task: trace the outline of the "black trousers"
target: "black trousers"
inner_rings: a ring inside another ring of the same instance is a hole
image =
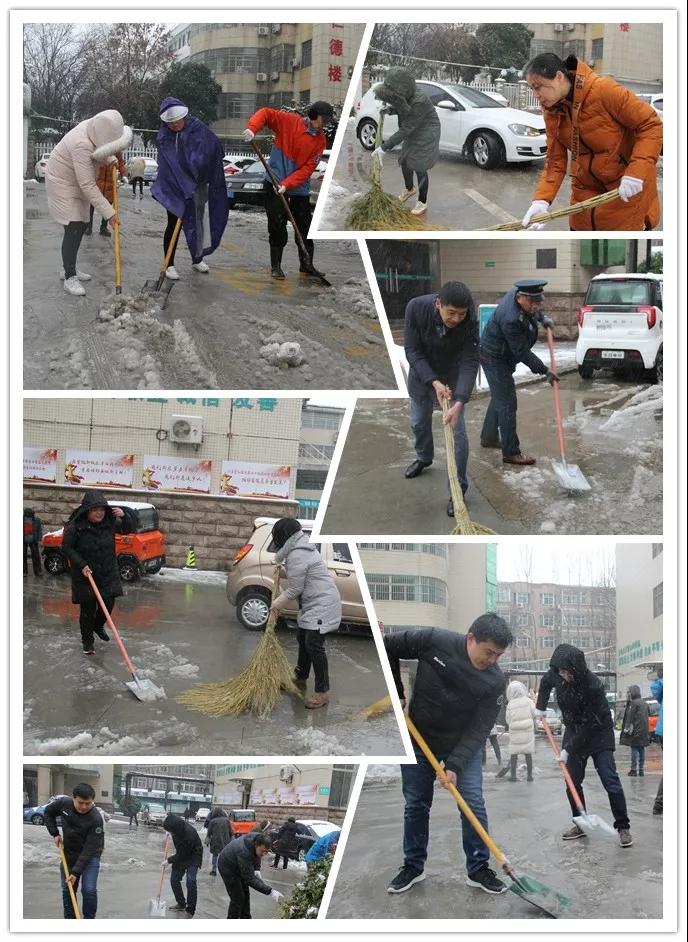
[[[94,632],[103,628],[105,624],[105,616],[96,599],[93,599],[80,604],[79,624],[81,633],[82,642],[84,646],[92,647],[94,639]],[[113,611],[115,604],[115,597],[104,597],[103,600],[109,612]]]
[[[607,793],[611,810],[614,817],[614,827],[618,830],[624,830],[630,827],[625,796],[615,765],[613,750],[605,750],[590,757],[569,755],[566,765],[582,803],[586,807],[582,784],[584,779],[588,758],[592,758],[593,763],[603,786]],[[567,797],[574,817],[578,815],[578,809],[567,787],[566,789]]]
[[[497,763],[501,765],[501,753],[497,734],[493,735],[492,734],[488,737],[492,746]],[[482,753],[482,764],[485,765],[487,757],[486,750],[486,744],[483,742]]]
[[[90,230],[92,229],[94,214],[94,207],[91,205],[89,214],[90,218],[88,228]],[[106,232],[108,228],[108,224],[106,219],[102,218],[100,225],[100,232]]]
[[[63,266],[66,280],[76,275],[76,265],[78,252],[87,223],[80,222],[71,222],[64,226],[64,232],[61,250]]]
[[[275,192],[271,184],[265,183],[265,192],[266,210],[268,225],[269,243],[271,247],[282,248],[288,243],[288,237],[287,226],[288,216],[281,199]],[[309,195],[286,195],[287,202],[295,220],[308,252],[309,260],[312,261],[314,249],[313,241],[306,238],[312,219],[312,212]],[[300,261],[304,262],[303,254],[295,234],[294,239],[298,249]]]
[[[427,198],[429,186],[429,176],[427,170],[416,170],[415,172],[418,183],[418,198],[421,203],[427,203]],[[414,183],[414,171],[410,169],[406,163],[402,161],[400,165],[405,185],[407,190],[412,190]]]
[[[250,902],[250,888],[244,881],[237,877],[229,877],[225,875],[220,871],[220,875],[227,891],[229,898],[229,904],[227,916],[228,919],[251,919]]]
[[[274,861],[273,862],[272,867],[277,868],[281,857],[281,855],[275,853]],[[282,856],[283,863],[283,869],[287,870],[288,864],[288,856]]]
[[[518,755],[511,755],[510,760],[510,769],[511,777],[514,781],[516,779],[516,775]],[[525,756],[527,771],[527,776],[529,780],[532,779],[532,771],[533,767],[532,760],[532,754],[527,753]]]
[[[42,569],[38,543],[23,543],[23,570],[24,574],[28,574],[28,556],[30,553],[33,571],[34,575],[41,575]]]
[[[297,633],[298,647],[298,656],[295,674],[300,680],[307,680],[312,666],[315,680],[315,693],[326,693],[329,689],[329,683],[328,664],[325,643],[325,636],[317,630],[299,628]]]
[[[168,210],[167,213],[167,226],[164,233],[163,240],[164,255],[166,258],[168,249],[173,239],[174,231],[178,218]],[[174,266],[175,256],[181,230],[181,227],[173,246],[168,265]]]
[[[143,195],[144,182],[143,177],[133,177],[131,181],[132,185],[133,194],[136,195],[137,184],[139,186],[140,194]]]

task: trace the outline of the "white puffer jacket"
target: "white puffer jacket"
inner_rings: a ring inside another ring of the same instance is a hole
[[[529,697],[524,684],[518,681],[512,681],[507,688],[506,722],[509,730],[509,755],[526,754],[533,754],[535,745],[534,722],[535,705]]]
[[[121,114],[115,110],[106,110],[80,123],[66,134],[51,152],[45,171],[46,194],[49,212],[54,220],[63,225],[73,222],[88,222],[90,205],[104,219],[110,219],[114,214],[114,209],[98,188],[96,179],[100,164],[109,162],[115,154],[126,149],[132,141],[132,130],[125,125]]]

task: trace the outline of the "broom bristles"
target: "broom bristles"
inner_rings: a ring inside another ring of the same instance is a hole
[[[348,229],[373,231],[396,230],[431,230],[437,228],[429,225],[406,209],[397,198],[383,191],[380,185],[374,183],[369,192],[356,198],[353,203],[345,225]]]
[[[458,476],[454,447],[453,428],[447,423],[444,427],[445,442],[450,489],[454,511],[455,525],[452,531],[452,535],[492,535],[495,531],[483,525],[472,521],[466,508]],[[448,409],[447,401],[442,399],[442,416],[446,416]]]

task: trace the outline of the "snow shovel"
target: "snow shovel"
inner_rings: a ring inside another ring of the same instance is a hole
[[[133,679],[125,684],[139,701],[149,702],[159,699],[167,699],[164,690],[154,684],[150,679],[138,677],[133,664],[129,656],[119,633],[109,613],[92,575],[88,573],[87,577],[93,592],[104,614],[106,622],[113,635],[127,667]]]
[[[170,834],[167,833],[165,840],[157,897],[149,899],[149,916],[155,918],[166,918],[166,901],[161,899],[170,838]]]
[[[113,206],[118,221],[114,227],[113,239],[114,261],[115,285],[115,295],[122,295],[121,250],[119,208],[118,175],[117,161],[112,166],[113,186]]]
[[[165,255],[160,273],[156,281],[148,280],[144,283],[142,291],[156,301],[161,309],[165,309],[168,298],[174,284],[174,281],[166,277],[166,273],[171,261],[172,254],[177,244],[182,224],[182,218],[178,217],[168,249]]]
[[[460,809],[512,882],[509,889],[548,917],[556,919],[569,904],[569,898],[527,875],[517,876],[511,863],[496,845],[454,785],[449,783],[448,789]],[[445,771],[410,718],[406,716],[406,723],[412,737],[418,745],[433,768],[442,783],[447,782]]]
[[[286,197],[278,191],[280,185],[271,170],[260,149],[251,141],[252,148],[263,165],[265,170],[269,177],[275,192],[281,200],[284,208],[292,224],[298,245],[301,251],[302,257],[302,265],[326,287],[332,286],[325,276],[314,267],[312,262],[303,237],[297,225]]]
[[[561,461],[552,460],[552,467],[561,487],[568,491],[590,491],[591,487],[578,465],[567,463],[561,410],[559,384],[555,381],[552,385],[559,446]],[[546,331],[552,372],[556,373],[556,365],[552,330],[547,326]]]
[[[614,828],[597,815],[589,814],[584,807],[580,797],[565,763],[559,762],[560,767],[570,793],[578,809],[579,815],[573,818],[574,823],[588,835],[598,832],[616,838],[617,834]],[[545,718],[541,718],[541,723],[556,758],[560,754],[549,726],[546,722]]]
[[[82,918],[73,884],[71,883],[69,870],[64,851],[62,841],[58,846],[66,883],[74,911],[75,918],[80,919]]]

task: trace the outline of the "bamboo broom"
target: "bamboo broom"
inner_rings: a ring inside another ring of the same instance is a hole
[[[450,423],[444,423],[444,433],[450,490],[453,504],[455,525],[451,535],[479,535],[494,534],[494,531],[478,523],[474,523],[471,519],[466,508],[458,476],[454,446],[453,430]],[[446,399],[442,399],[441,403],[443,419],[445,419],[449,408]]]
[[[206,715],[218,717],[249,712],[255,713],[262,719],[266,718],[276,706],[282,692],[301,695],[293,680],[294,672],[276,635],[276,617],[270,612],[266,628],[250,661],[236,677],[224,682],[198,684],[176,697],[176,701]],[[277,597],[279,590],[280,566],[275,568],[272,598]]]
[[[588,199],[551,212],[536,215],[530,221],[529,225],[535,223],[546,223],[558,218],[569,216],[586,210],[590,210],[609,202],[619,197],[619,192],[618,188]],[[521,221],[516,221],[511,223],[504,223],[481,229],[476,231],[523,231],[524,228]]]

